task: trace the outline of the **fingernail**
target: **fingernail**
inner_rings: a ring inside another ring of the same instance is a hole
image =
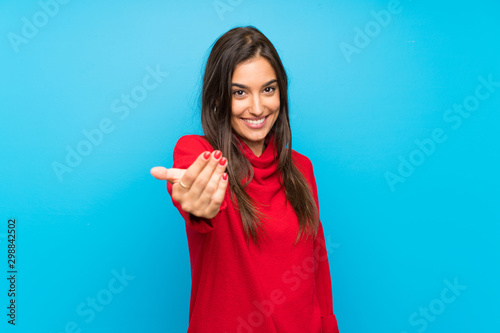
[[[214,154],[215,159],[219,159],[222,155],[222,152],[218,151],[217,150]]]
[[[208,159],[210,156],[210,152],[206,151],[203,156],[205,158],[203,159]]]
[[[219,162],[220,165],[223,166],[226,164],[227,160],[224,156]]]
[[[222,176],[223,180],[225,180],[226,181],[228,177],[227,173],[224,173]]]

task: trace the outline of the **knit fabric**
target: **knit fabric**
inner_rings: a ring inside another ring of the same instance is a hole
[[[188,333],[218,333],[227,332],[250,333],[335,333],[339,332],[336,319],[333,311],[331,281],[325,239],[320,221],[317,239],[303,238],[294,246],[299,228],[298,219],[286,196],[277,176],[277,163],[273,136],[259,158],[240,138],[242,152],[253,166],[254,176],[246,189],[251,198],[260,205],[260,210],[267,217],[262,221],[268,237],[260,238],[260,249],[251,241],[246,243],[241,217],[231,202],[229,186],[220,210],[213,219],[199,218],[183,211],[178,202],[172,199],[185,221],[190,257],[192,282]],[[174,168],[188,168],[202,152],[214,150],[202,136],[188,135],[180,138],[174,150]],[[308,158],[292,150],[292,159],[309,183],[315,200],[318,205],[317,190],[311,162]],[[172,185],[167,182],[168,192],[172,195]]]

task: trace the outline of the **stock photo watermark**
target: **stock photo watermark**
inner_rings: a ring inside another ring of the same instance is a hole
[[[422,333],[428,328],[429,324],[435,322],[439,316],[448,308],[448,306],[456,301],[458,297],[462,295],[462,291],[466,290],[469,286],[459,284],[457,276],[451,283],[447,278],[443,281],[446,286],[441,290],[440,295],[429,302],[427,306],[421,307],[416,311],[410,314],[408,321],[410,325],[415,328],[418,333]],[[409,333],[406,330],[399,333]]]
[[[70,173],[82,163],[85,157],[89,156],[93,152],[94,148],[102,144],[106,135],[108,135],[116,129],[116,125],[111,118],[105,117],[100,120],[97,127],[89,130],[85,129],[81,131],[83,138],[75,146],[66,145],[66,157],[63,162],[55,161],[52,162],[52,168],[59,181],[63,182],[63,177],[66,173]],[[162,71],[159,65],[154,69],[148,65],[145,69],[147,73],[143,78],[142,81],[131,89],[129,93],[122,93],[120,97],[113,100],[110,107],[111,112],[117,115],[119,119],[123,121],[130,116],[132,110],[136,109],[148,96],[149,92],[156,90],[168,75],[168,73]]]
[[[28,44],[30,40],[36,37],[41,29],[45,27],[59,12],[61,5],[64,5],[70,2],[70,0],[50,0],[44,1],[42,0],[38,2],[40,9],[33,14],[30,18],[24,16],[21,18],[22,26],[19,33],[11,32],[7,33],[7,37],[14,52],[17,53],[20,51],[20,46],[24,44]]]
[[[398,155],[399,164],[395,172],[387,170],[383,175],[392,193],[396,191],[396,185],[400,183],[404,183],[416,170],[420,166],[424,164],[427,159],[437,151],[438,145],[442,144],[448,140],[448,136],[445,129],[436,126],[431,132],[430,136],[420,140],[418,139],[414,140],[415,148],[406,156]],[[473,113],[479,109],[480,104],[492,96],[500,86],[500,81],[494,81],[491,73],[487,77],[479,76],[478,79],[479,83],[474,90],[474,93],[465,97],[461,103],[454,103],[453,106],[444,111],[442,117],[444,122],[448,124],[452,130],[457,131],[462,125],[464,120],[469,118]]]
[[[325,242],[326,252],[322,256],[320,247],[315,248],[313,256],[305,257],[300,266],[294,265],[287,270],[282,275],[282,282],[287,285],[291,291],[296,291],[305,280],[314,276],[315,271],[318,269],[318,263],[328,260],[328,253],[332,254],[334,250],[340,247],[340,244],[332,242],[329,235]],[[251,303],[255,306],[255,310],[244,317],[240,316],[236,319],[238,324],[237,333],[250,333],[259,332],[258,328],[264,323],[265,319],[270,317],[274,313],[276,306],[283,304],[287,300],[282,289],[277,288],[271,291],[268,298],[261,301],[255,300]]]
[[[356,25],[353,29],[355,33],[352,42],[341,42],[339,45],[341,51],[347,63],[351,63],[353,54],[360,54],[362,50],[369,46],[373,39],[377,37],[381,33],[382,29],[387,27],[391,23],[393,16],[402,13],[403,7],[399,0],[390,0],[387,5],[387,9],[383,9],[378,11],[372,10],[370,12],[372,19],[366,23],[363,29],[357,26]]]
[[[135,279],[135,276],[127,274],[124,267],[120,272],[114,269],[111,270],[112,278],[110,278],[106,286],[98,291],[94,296],[89,296],[82,302],[78,304],[75,311],[78,316],[83,318],[84,323],[89,324],[95,319],[97,313],[101,312],[114,300],[116,295],[120,294],[129,284],[129,282]],[[80,333],[83,332],[82,325],[74,321],[68,321],[65,325],[64,330],[57,333]]]
[[[213,7],[221,21],[225,20],[224,19],[224,15],[229,12],[231,12],[244,1],[242,0],[217,0],[212,2]]]
[[[7,316],[7,320],[8,324],[16,326],[16,308],[19,304],[16,304],[16,293],[18,292],[16,287],[17,283],[17,273],[18,275],[16,260],[16,219],[8,219],[7,226],[7,270],[6,272],[8,284],[7,297],[8,295]]]

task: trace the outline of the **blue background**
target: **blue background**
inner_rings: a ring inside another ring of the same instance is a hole
[[[339,1],[72,1],[47,8],[43,2],[5,0],[0,3],[0,60],[1,76],[0,163],[1,332],[183,332],[187,331],[190,290],[190,269],[185,227],[162,182],[155,180],[148,171],[155,165],[172,166],[172,149],[181,135],[201,132],[198,108],[201,76],[210,45],[224,32],[239,25],[255,25],[275,44],[289,75],[293,148],[309,157],[314,164],[325,234],[335,245],[329,254],[335,310],[341,333],[498,332],[500,325],[499,251],[500,193],[499,160],[500,86],[483,87],[480,78],[500,82],[498,1],[402,1],[383,27],[372,15],[390,7],[390,1],[343,0]],[[7,325],[7,219],[16,218],[17,237],[16,326]],[[87,154],[58,176],[53,164],[66,165],[68,150],[79,148]],[[111,127],[89,147],[83,132],[95,130],[103,120]],[[455,104],[476,103],[469,115],[446,120]],[[153,90],[141,88],[149,69],[164,72]],[[122,96],[133,92],[142,99],[132,109],[121,102]],[[441,301],[443,291],[449,301],[454,294],[448,291],[446,281],[463,286],[450,303]],[[445,142],[430,144],[434,129],[440,129]],[[96,297],[106,304],[94,311],[87,303]],[[127,279],[122,284],[114,276],[125,272]],[[425,317],[418,312],[430,307],[432,317]],[[343,51],[348,44],[357,51],[349,55]],[[406,163],[419,164],[410,169],[400,166]],[[429,144],[420,149],[415,140]],[[478,87],[483,100],[474,97]],[[25,26],[36,22],[35,31]]]

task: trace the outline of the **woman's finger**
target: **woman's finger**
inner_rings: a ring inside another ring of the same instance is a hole
[[[198,200],[201,206],[208,206],[217,190],[218,189],[220,180],[227,166],[227,158],[222,157],[218,162],[216,167],[204,189],[200,196]]]
[[[210,180],[212,175],[216,169],[219,164],[219,162],[222,158],[222,153],[219,151],[214,151],[210,156],[208,160],[202,170],[198,173],[196,178],[190,182],[188,182],[192,179],[185,179],[188,175],[189,169],[183,177],[182,180],[183,184],[190,186],[190,194],[194,200],[198,200],[201,195],[205,189]],[[196,169],[197,172],[200,169]]]
[[[164,167],[153,167],[150,171],[151,175],[157,179],[161,180],[165,180],[173,184],[180,181],[178,180],[183,176],[186,171],[185,169],[172,168],[168,169]]]
[[[226,190],[228,186],[228,177],[227,173],[223,173],[219,180],[218,187],[215,193],[212,197],[210,202],[207,208],[207,211],[211,213],[208,214],[213,217],[217,214],[224,199]]]
[[[186,189],[190,189],[192,185],[199,175],[200,173],[205,167],[211,156],[210,152],[206,151],[199,155],[195,161],[186,170],[184,174],[179,178],[178,182],[183,184],[181,186]]]

